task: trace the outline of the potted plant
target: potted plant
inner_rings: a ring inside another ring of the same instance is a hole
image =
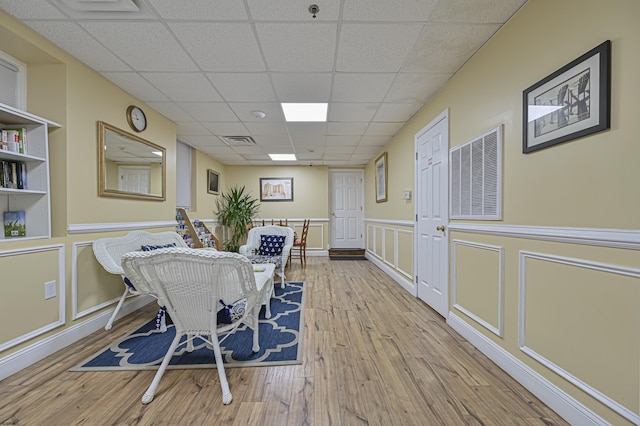
[[[230,232],[230,239],[224,241],[222,245],[224,250],[237,252],[241,244],[247,236],[247,227],[252,221],[257,214],[260,208],[259,200],[255,198],[250,194],[245,192],[245,187],[235,186],[226,192],[222,192],[220,196],[216,199],[216,209],[215,213],[223,226],[228,227]]]

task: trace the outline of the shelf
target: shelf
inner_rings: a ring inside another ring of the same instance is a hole
[[[182,236],[183,238],[191,248],[214,248],[220,251],[220,243],[218,239],[206,226],[202,221],[196,220],[190,220],[186,211],[182,208],[176,208],[176,219],[178,223],[176,227],[176,232]]]

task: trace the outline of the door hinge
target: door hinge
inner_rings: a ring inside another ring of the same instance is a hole
[[[418,160],[418,154],[416,151],[415,155],[415,159]]]
[[[416,223],[418,220],[418,216],[416,213],[415,218]]]

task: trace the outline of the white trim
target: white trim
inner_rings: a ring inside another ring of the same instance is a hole
[[[70,349],[72,344],[88,336],[96,331],[103,329],[113,310],[111,309],[96,316],[39,341],[0,359],[0,381],[62,349]],[[155,300],[149,296],[142,296],[124,304],[121,311],[124,315],[128,314]]]
[[[40,328],[29,332],[1,344],[0,345],[0,353],[15,346],[46,333],[54,329],[65,325],[66,294],[65,289],[66,278],[65,273],[65,246],[61,244],[56,245],[46,246],[14,250],[0,252],[0,257],[4,257],[21,255],[51,251],[58,251],[58,277],[57,281],[58,315],[58,319],[51,323],[47,324]]]
[[[559,242],[640,250],[640,230],[605,229],[599,228],[546,227],[536,226],[525,226],[450,222],[448,226],[449,230],[463,232],[519,238],[523,238]]]
[[[104,223],[82,224],[69,224],[66,231],[70,234],[79,234],[101,232],[123,231],[156,228],[162,228],[171,227],[175,228],[177,222],[175,221],[163,221],[141,222]]]
[[[400,229],[394,229],[395,249],[395,269],[402,275],[403,275],[411,281],[413,280],[412,272],[408,272],[400,268],[399,263],[399,258],[398,249],[399,245],[398,240],[398,236],[400,233],[407,234],[413,239],[413,233],[414,232]]]
[[[448,324],[497,365],[548,406],[571,424],[586,426],[591,425],[606,426],[610,424],[605,420],[552,383],[467,323],[453,312],[450,312],[447,320]]]
[[[504,326],[504,248],[502,247],[488,245],[458,240],[452,240],[452,298],[452,306],[491,332],[503,338]],[[456,245],[462,245],[479,249],[494,251],[498,252],[499,256],[498,274],[499,272],[498,283],[498,323],[497,327],[493,325],[489,322],[484,320],[479,316],[475,314],[470,310],[457,303],[456,297],[457,291],[457,278],[456,274],[457,266],[457,256]]]
[[[520,270],[519,285],[519,329],[518,343],[519,349],[558,375],[628,420],[635,424],[640,424],[640,414],[633,411],[617,401],[578,378],[559,366],[549,359],[541,355],[531,348],[526,346],[526,331],[525,327],[526,309],[526,259],[533,259],[610,273],[631,277],[640,279],[640,270],[616,265],[607,264],[585,260],[525,251],[519,251]]]
[[[364,218],[365,222],[368,222],[382,224],[397,225],[401,226],[414,227],[415,225],[415,221],[399,220],[382,219],[368,218]]]
[[[410,293],[410,294],[415,296],[415,283],[406,280],[403,276],[399,274],[394,270],[390,268],[382,261],[376,256],[370,252],[365,252],[365,257],[379,268],[395,281],[404,289]]]

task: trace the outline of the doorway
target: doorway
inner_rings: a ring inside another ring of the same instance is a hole
[[[330,248],[335,249],[364,249],[363,227],[364,201],[363,196],[364,170],[330,170]]]
[[[449,144],[448,125],[448,110],[446,110],[415,135],[416,152],[416,221],[415,253],[417,296],[446,319],[448,315],[449,305],[448,278],[448,246],[447,229],[449,218],[448,196],[449,192],[449,165],[448,148]]]

